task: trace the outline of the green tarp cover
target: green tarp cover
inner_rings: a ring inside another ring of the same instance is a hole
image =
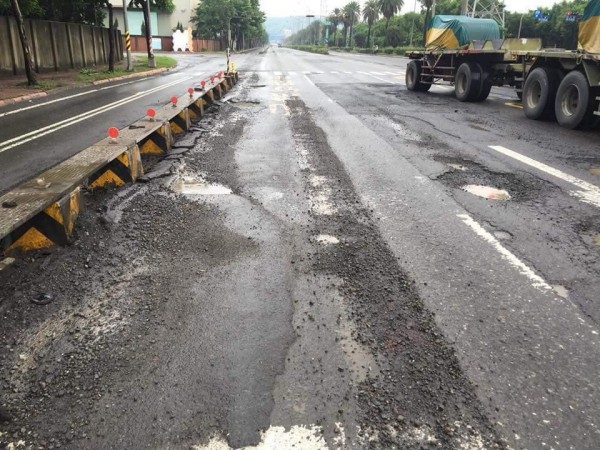
[[[587,5],[584,11],[582,20],[587,20],[594,16],[600,16],[600,0],[591,0]]]
[[[427,47],[458,48],[470,44],[471,41],[478,40],[488,40],[501,39],[499,25],[494,20],[490,19],[473,18],[465,16],[437,15],[432,18],[427,34]]]

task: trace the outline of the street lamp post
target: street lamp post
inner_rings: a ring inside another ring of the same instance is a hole
[[[308,19],[307,24],[308,22],[307,30],[308,36],[307,34],[308,45],[312,44],[311,43],[310,41],[311,37],[310,22],[311,24],[310,19],[315,17],[315,15],[311,14],[307,14],[306,17]]]
[[[517,39],[518,38],[520,38],[522,26],[523,19],[524,17],[527,13],[525,13],[521,15],[519,26]]]

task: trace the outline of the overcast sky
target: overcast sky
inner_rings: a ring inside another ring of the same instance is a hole
[[[266,12],[267,16],[290,16],[312,14],[317,15],[326,14],[335,8],[340,7],[347,3],[350,0],[261,0],[261,9]],[[504,0],[508,11],[525,12],[540,6],[548,8],[560,0]],[[405,0],[403,12],[413,11],[415,0]],[[420,10],[420,4],[417,0],[417,10]],[[323,10],[321,13],[321,5],[323,5]],[[364,4],[364,0],[360,3]]]

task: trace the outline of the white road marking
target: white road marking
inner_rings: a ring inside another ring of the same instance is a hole
[[[353,74],[353,72],[349,71],[345,71],[342,73],[349,74]]]
[[[384,82],[391,84],[402,84],[400,83],[391,81],[386,79],[380,78],[376,76],[371,75],[371,77]]]
[[[313,86],[316,87],[316,85],[310,80],[308,76],[304,75],[304,77],[306,80],[307,81]]]
[[[147,90],[139,92],[131,96],[120,100],[69,118],[61,121],[8,140],[0,143],[0,153],[34,140],[90,118],[131,102],[140,98],[170,87],[193,78],[189,77],[176,80],[170,83]]]
[[[532,282],[532,286],[543,291],[552,290],[552,287],[532,269],[524,263],[516,256],[503,246],[492,234],[487,231],[468,214],[461,214],[456,215],[479,236],[494,247],[497,252],[523,275],[527,277]]]
[[[370,76],[371,74],[367,72],[359,71],[357,73]]]
[[[279,76],[283,75],[282,72],[278,71],[275,71],[274,74],[275,76]]]
[[[144,81],[148,79],[148,77],[140,79],[137,79],[133,81],[126,82],[91,90],[84,92],[41,103],[17,109],[3,113],[0,113],[0,118],[45,106],[68,100],[90,94],[100,91],[111,89],[138,82]]]
[[[334,74],[338,74],[340,73],[336,71],[332,71],[329,73]]]
[[[305,75],[312,73],[309,71],[303,71],[302,73]]]
[[[570,193],[585,203],[588,203],[600,208],[600,187],[575,177],[545,164],[516,152],[501,146],[488,146],[492,149],[516,160],[573,185],[582,190]]]
[[[381,76],[386,74],[384,73],[372,71],[369,73],[372,75],[377,75]]]

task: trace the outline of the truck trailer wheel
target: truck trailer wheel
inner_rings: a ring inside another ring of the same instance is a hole
[[[471,62],[465,62],[460,65],[456,73],[455,80],[455,93],[458,100],[462,102],[468,102],[477,101],[481,93],[483,70],[479,64]]]
[[[570,129],[583,128],[590,126],[594,119],[593,110],[594,102],[591,97],[591,92],[589,84],[585,75],[581,72],[575,70],[568,73],[561,82],[556,95],[555,104],[555,112],[558,123],[562,126]]]
[[[475,101],[481,102],[485,101],[488,97],[490,93],[492,88],[492,84],[490,80],[491,76],[489,71],[483,70],[482,74],[482,78],[480,91],[479,95]]]
[[[415,61],[411,60],[407,67],[405,78],[406,85],[408,90],[412,91],[423,92],[429,91],[431,84],[422,83],[421,80],[422,67],[420,62]]]
[[[557,90],[560,83],[560,73],[555,69],[542,67],[538,67],[531,72],[527,77],[523,89],[522,103],[525,114],[528,118],[535,120],[551,117],[554,112],[554,106]]]

